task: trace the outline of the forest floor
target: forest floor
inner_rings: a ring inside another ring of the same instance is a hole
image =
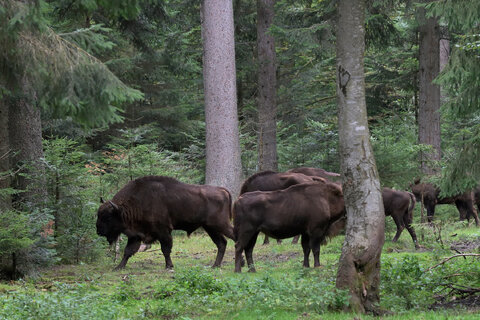
[[[184,232],[175,232],[172,255],[175,270],[166,270],[159,244],[147,251],[138,253],[131,258],[124,270],[114,271],[113,251],[107,250],[105,259],[94,263],[83,263],[75,265],[57,265],[44,270],[40,274],[11,282],[0,282],[0,319],[252,319],[377,319],[373,316],[345,313],[338,310],[348,301],[346,293],[335,289],[336,272],[344,236],[339,236],[321,248],[321,268],[302,268],[303,255],[300,244],[292,244],[289,238],[278,244],[272,238],[269,245],[262,245],[263,235],[259,236],[253,253],[257,273],[249,273],[245,266],[240,274],[234,273],[234,243],[229,240],[222,268],[211,268],[216,252],[215,246],[205,233],[199,229],[188,238]],[[439,265],[445,258],[461,253],[480,253],[480,228],[459,223],[446,224],[443,230],[417,226],[417,233],[423,249],[415,250],[409,234],[404,232],[397,243],[391,243],[395,231],[392,220],[387,217],[387,233],[382,258],[381,308],[389,312],[381,319],[480,319],[480,292],[467,293],[468,289],[480,288],[480,257],[457,257]]]

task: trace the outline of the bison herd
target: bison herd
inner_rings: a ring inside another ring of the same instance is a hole
[[[217,247],[217,254],[213,267],[221,266],[227,243],[226,237],[235,241],[235,272],[241,272],[244,252],[249,270],[255,272],[252,252],[260,232],[277,239],[282,239],[301,236],[301,244],[304,255],[303,267],[309,267],[309,255],[313,253],[315,267],[319,266],[320,245],[328,238],[335,236],[345,227],[346,213],[339,174],[315,168],[301,167],[281,173],[270,171],[260,172],[249,177],[242,186],[239,198],[232,204],[232,197],[226,188],[204,185],[196,185],[183,183],[173,178],[162,176],[148,176],[134,180],[125,185],[110,201],[102,202],[98,210],[96,227],[98,235],[105,236],[110,245],[123,233],[128,238],[123,257],[116,269],[124,268],[129,258],[139,250],[141,243],[150,244],[159,240],[167,269],[174,267],[170,256],[172,247],[172,230],[184,230],[189,234],[201,227],[205,230]],[[412,187],[413,193],[384,188],[382,192],[385,214],[392,216],[397,228],[393,241],[397,241],[404,228],[408,230],[417,249],[418,243],[412,224],[415,201],[422,201],[427,209],[427,215],[430,221],[433,216],[436,204],[455,203],[460,213],[461,219],[473,217],[478,225],[478,216],[474,206],[476,197],[473,191],[449,198],[441,198],[439,190],[428,184],[416,182]],[[233,217],[233,228],[231,223]]]

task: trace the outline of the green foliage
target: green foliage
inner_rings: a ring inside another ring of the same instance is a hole
[[[30,225],[29,222],[28,217],[25,213],[11,210],[7,211],[0,212],[0,256],[2,257],[0,260],[0,279],[1,277],[2,269],[9,269],[15,261],[16,259],[15,255],[29,247],[34,243],[29,230]],[[11,271],[15,273],[16,269]]]
[[[157,313],[167,316],[166,311],[180,312],[171,307],[167,310],[166,305],[188,304],[196,312],[210,312],[223,307],[232,311],[246,309],[252,310],[267,309],[276,309],[308,312],[323,313],[329,309],[340,309],[349,303],[347,292],[335,290],[332,283],[320,281],[313,275],[302,272],[295,272],[294,276],[286,279],[265,275],[253,280],[249,277],[231,278],[218,277],[210,271],[204,268],[191,268],[176,273],[174,282],[167,284],[158,284],[155,290],[154,297],[162,301],[161,306],[156,307]]]
[[[384,298],[382,303],[390,310],[395,312],[413,309],[422,309],[433,303],[433,297],[435,291],[426,290],[427,288],[432,289],[435,287],[434,282],[430,275],[426,271],[426,267],[419,260],[416,256],[406,256],[401,259],[390,259],[386,261],[382,261],[381,280],[382,278],[381,286],[384,293]]]
[[[407,189],[408,187],[420,173],[417,160],[420,151],[426,149],[417,144],[416,130],[413,126],[414,120],[411,113],[405,112],[400,112],[384,119],[380,119],[372,129],[371,134],[372,143],[374,150],[377,168],[380,175],[380,179],[383,186],[392,187],[399,189]]]
[[[28,319],[63,319],[67,318],[72,319],[117,319],[118,311],[120,305],[113,302],[107,297],[100,293],[90,289],[89,285],[82,285],[78,284],[74,285],[56,284],[52,292],[37,292],[27,291],[21,293],[17,292],[9,294],[3,296],[0,302],[0,319],[17,319],[21,320]]]
[[[86,167],[86,155],[77,142],[67,139],[56,138],[44,141],[48,196],[48,206],[53,212],[55,219],[55,237],[57,252],[62,262],[70,262],[90,261],[94,259],[99,252],[95,227],[95,211],[99,205],[94,201],[98,196],[98,189],[91,187],[93,180]]]

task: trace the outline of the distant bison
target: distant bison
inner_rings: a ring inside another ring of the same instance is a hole
[[[235,250],[235,272],[241,272],[242,253],[244,250],[250,272],[255,272],[252,253],[258,234],[262,232],[272,237],[281,239],[295,236],[301,233],[302,237],[301,242],[304,254],[303,267],[309,267],[309,255],[312,250],[314,257],[314,267],[320,266],[319,259],[320,245],[328,235],[336,233],[331,229],[333,225],[345,217],[345,209],[342,191],[338,185],[324,180],[323,182],[316,182],[294,185],[284,190],[265,192],[258,191],[243,194],[234,204],[234,231],[236,239]]]
[[[295,173],[291,172],[281,173],[273,171],[262,171],[251,176],[245,180],[241,188],[240,195],[241,195],[247,192],[258,191],[272,191],[285,189],[293,185],[309,182],[315,181],[316,179],[306,175],[299,173]],[[269,237],[265,236],[264,240],[264,244],[269,244]],[[298,243],[298,237],[294,237],[293,243]],[[276,241],[280,243],[281,239]]]
[[[397,228],[397,232],[392,241],[396,242],[400,236],[404,228],[406,227],[410,234],[414,243],[415,248],[419,248],[415,232],[411,224],[413,220],[413,211],[416,202],[413,194],[409,192],[394,190],[387,188],[382,188],[382,195],[385,213],[386,216],[392,216]]]
[[[170,177],[158,176],[147,176],[127,183],[110,201],[102,203],[98,210],[96,227],[99,236],[105,236],[111,245],[122,232],[129,238],[125,249],[123,258],[116,269],[124,268],[129,258],[138,251],[142,240],[146,245],[158,240],[165,258],[166,268],[174,268],[170,257],[172,242],[171,232],[175,229],[183,230],[190,234],[198,228],[202,226],[219,249],[213,267],[220,266],[225,252],[227,241],[224,236],[234,239],[233,228],[230,222],[231,216],[231,195],[227,189],[219,187],[186,184]]]
[[[427,211],[427,221],[432,222],[435,211],[435,206],[438,204],[455,204],[460,214],[460,220],[469,219],[473,217],[477,226],[479,225],[479,220],[477,212],[474,207],[474,191],[467,191],[463,193],[449,197],[440,197],[440,189],[429,183],[422,183],[417,179],[411,187],[413,193],[418,201],[422,201]]]
[[[306,167],[297,167],[299,168],[294,168],[287,171],[288,172],[297,173],[301,173],[308,176],[315,176],[327,179],[333,181],[339,181],[341,176],[340,174],[334,172],[330,172],[320,168]]]

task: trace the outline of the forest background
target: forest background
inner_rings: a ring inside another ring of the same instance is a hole
[[[143,175],[169,175],[185,182],[202,184],[205,180],[205,123],[202,72],[202,56],[200,2],[182,1],[132,1],[116,4],[105,1],[34,1],[26,5],[19,1],[2,1],[0,8],[0,39],[2,72],[0,76],[1,137],[10,136],[10,145],[1,144],[2,200],[0,257],[4,278],[24,276],[50,264],[90,263],[105,254],[105,243],[95,235],[95,215],[100,197],[109,198],[127,182]],[[276,1],[275,20],[270,32],[275,37],[277,60],[277,146],[279,171],[301,166],[319,167],[339,173],[336,94],[335,25],[336,1]],[[421,176],[419,154],[430,147],[418,144],[418,40],[417,1],[369,1],[366,20],[366,53],[365,58],[366,94],[371,140],[382,185],[405,190],[414,179]],[[443,38],[448,39],[452,50],[446,71],[437,80],[444,90],[441,124],[442,160],[436,165],[444,170],[437,178],[447,193],[467,189],[477,183],[480,172],[472,159],[476,159],[478,142],[479,25],[480,5],[474,1],[439,1],[437,5],[430,5],[426,11],[439,17]],[[243,177],[258,172],[257,105],[256,1],[236,0],[234,4],[237,95]],[[27,142],[36,126],[41,128],[41,143]],[[30,149],[31,158],[18,159],[19,146]],[[33,107],[27,114],[11,112],[25,105]],[[26,121],[25,132],[5,132],[7,127],[20,129]],[[41,154],[41,165],[29,161]],[[11,261],[16,265],[12,276]]]

